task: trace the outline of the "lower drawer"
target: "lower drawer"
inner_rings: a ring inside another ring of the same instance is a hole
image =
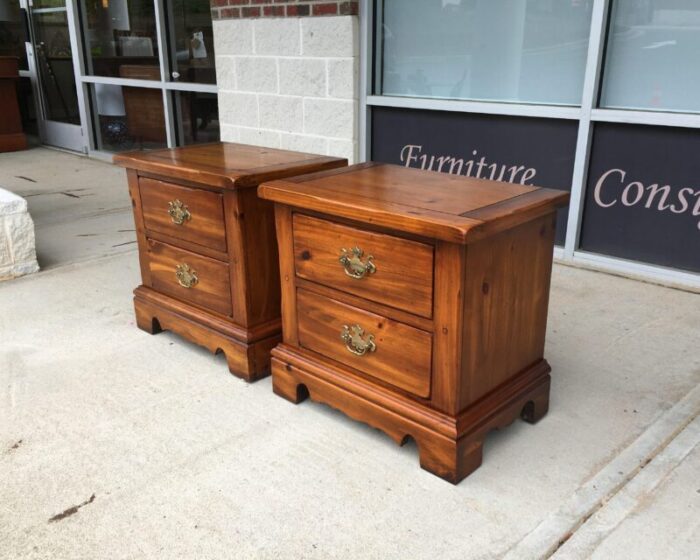
[[[183,301],[189,302],[227,316],[232,315],[232,306],[229,271],[229,266],[225,263],[163,243],[148,239],[148,260],[152,285],[154,289]]]
[[[297,292],[298,336],[300,345],[304,347],[420,397],[428,397],[430,393],[432,338],[431,334],[373,313],[344,304],[338,301],[315,294],[300,288]]]

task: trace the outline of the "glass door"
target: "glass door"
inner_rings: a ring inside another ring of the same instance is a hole
[[[27,47],[29,62],[32,76],[39,99],[39,111],[38,120],[40,137],[43,143],[75,151],[85,151],[85,142],[82,131],[74,62],[72,37],[75,37],[71,7],[67,5],[66,0],[29,0],[28,10],[31,41]]]

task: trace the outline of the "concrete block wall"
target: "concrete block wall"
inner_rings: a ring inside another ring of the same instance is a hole
[[[359,36],[357,15],[331,15],[323,17],[274,17],[219,19],[214,21],[217,79],[219,90],[219,113],[222,140],[343,157],[355,163],[358,152],[358,98]]]

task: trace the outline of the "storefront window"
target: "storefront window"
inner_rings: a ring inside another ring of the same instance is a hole
[[[165,148],[167,144],[162,90],[157,88],[143,88],[122,86],[107,84],[95,84],[90,86],[97,139],[98,149],[113,152],[142,149]]]
[[[700,273],[700,189],[697,178],[700,174],[700,162],[696,155],[700,150],[700,132],[694,129],[608,123],[595,123],[581,232],[580,246],[585,251]]]
[[[168,3],[169,9],[168,13],[171,20],[171,35],[173,43],[172,61],[175,72],[172,77],[177,81],[210,84],[216,84],[216,76],[214,62],[214,54],[213,31],[210,0],[173,0]]]
[[[180,144],[190,144],[220,141],[220,129],[218,111],[217,95],[210,93],[188,92],[172,92],[180,126],[179,133]]]
[[[684,111],[700,111],[700,98],[697,93],[700,82],[700,66],[697,61],[700,50],[700,3],[695,0],[615,0],[613,4],[600,106],[607,108],[642,109]]]
[[[88,74],[99,76],[106,76],[136,79],[159,80],[161,77],[159,63],[155,15],[155,4],[153,0],[126,0],[107,2],[100,2],[92,0],[83,0],[82,7],[87,23],[86,35],[87,41],[87,66]]]
[[[378,93],[390,96],[477,100],[574,105],[580,105],[591,22],[592,0],[533,0],[526,2],[514,2],[510,0],[385,0],[380,4],[381,38]]]
[[[20,69],[27,70],[27,62],[25,42],[25,32],[19,4],[19,0],[0,0],[0,56],[11,56],[20,58]]]

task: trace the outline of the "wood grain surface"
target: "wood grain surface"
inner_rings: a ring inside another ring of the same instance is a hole
[[[432,317],[433,267],[433,247],[430,245],[341,225],[296,213],[294,217],[294,256],[296,273],[299,277],[428,318]],[[371,256],[377,271],[360,279],[348,276],[339,260],[343,248],[350,250],[354,247],[360,247],[364,252],[363,263]]]
[[[153,240],[148,241],[148,253],[150,273],[153,288],[176,298],[211,310],[230,317],[232,309],[228,264]],[[198,281],[192,288],[186,288],[180,285],[176,276],[176,267],[182,264],[186,264],[197,273]]]
[[[139,178],[143,216],[146,229],[155,232],[159,232],[174,238],[178,238],[223,252],[227,249],[222,195],[217,193],[205,190],[186,187],[146,178]],[[174,223],[168,213],[169,202],[179,201],[186,206],[191,215],[190,219],[180,224]]]
[[[299,289],[297,295],[299,341],[300,345],[418,396],[427,397],[430,392],[430,380],[432,335],[409,326],[386,318],[371,312],[346,305],[340,302]],[[345,325],[360,325],[366,332],[365,338],[370,334],[374,336],[376,351],[360,356],[350,353],[340,336]]]

